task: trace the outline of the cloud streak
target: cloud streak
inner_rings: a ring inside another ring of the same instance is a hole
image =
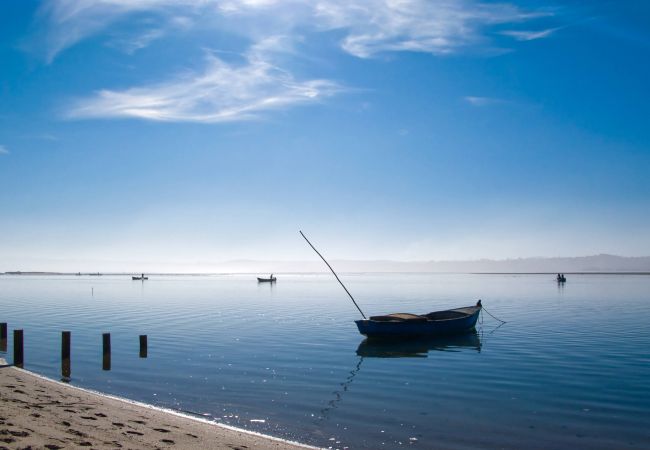
[[[532,31],[512,30],[502,31],[500,34],[511,37],[518,41],[529,41],[546,38],[550,36],[560,28],[553,28],[537,31]]]
[[[205,71],[187,74],[153,86],[130,88],[122,91],[102,90],[92,97],[80,100],[67,111],[67,118],[134,118],[157,121],[216,123],[256,119],[264,112],[318,102],[343,90],[342,86],[328,80],[315,79],[299,82],[290,74],[265,61],[252,56],[241,66],[231,65],[212,55],[208,55]]]
[[[107,33],[109,44],[131,54],[144,48],[163,38],[172,39],[179,33],[195,33],[197,46],[214,45],[210,37],[219,36],[218,43],[225,34],[238,36],[232,41],[243,42],[245,63],[237,65],[211,55],[202,69],[190,69],[187,73],[148,86],[142,85],[120,89],[104,89],[73,104],[64,114],[69,118],[134,118],[159,121],[186,121],[213,123],[260,118],[265,112],[318,102],[344,90],[338,83],[325,79],[300,80],[291,73],[291,64],[299,55],[292,43],[310,40],[334,45],[347,54],[360,58],[371,58],[389,52],[415,52],[443,55],[458,53],[471,48],[489,46],[490,29],[529,21],[548,14],[541,12],[524,10],[510,3],[483,3],[477,0],[137,0],[48,0],[40,10],[40,20],[45,22],[47,30],[47,59],[51,62],[64,50],[93,35],[100,34],[112,26],[118,31]],[[519,40],[542,38],[541,32],[536,36],[511,31],[502,33]],[[132,19],[130,37],[124,38],[124,21]],[[467,101],[477,106],[486,101],[478,97],[468,97]],[[226,47],[214,50],[241,53],[241,47],[235,49]]]
[[[490,27],[524,22],[550,14],[544,12],[527,11],[508,3],[484,3],[474,0],[214,0],[51,0],[41,8],[41,16],[48,26],[48,61],[53,60],[58,53],[91,35],[98,33],[110,25],[126,17],[138,14],[149,14],[170,27],[177,26],[179,20],[187,21],[195,18],[211,23],[216,27],[222,26],[224,18],[233,23],[241,22],[251,26],[233,28],[244,34],[249,33],[258,34],[262,29],[272,34],[281,34],[289,30],[308,29],[317,32],[337,30],[344,34],[339,46],[353,56],[365,58],[384,52],[412,51],[441,55],[453,53],[469,46],[480,44],[486,40],[484,31]],[[546,30],[542,32],[511,31],[502,33],[520,40],[538,39],[555,30]],[[154,39],[146,33],[134,41],[136,49],[147,45],[158,37],[159,29]]]
[[[6,148],[4,145],[0,145],[0,155],[6,155],[10,153]]]
[[[473,106],[482,107],[497,104],[505,103],[506,101],[502,99],[492,97],[476,96],[464,96],[463,100]]]
[[[341,44],[343,49],[349,53],[358,57],[367,58],[383,52],[397,52],[401,51],[420,52],[442,55],[454,53],[464,48],[482,43],[485,39],[483,32],[486,28],[497,25],[522,22],[540,16],[540,13],[526,12],[511,4],[494,4],[482,3],[471,0],[440,0],[435,2],[427,0],[381,0],[358,2],[340,1],[319,2],[318,16],[323,17],[331,27],[345,30],[347,34]]]

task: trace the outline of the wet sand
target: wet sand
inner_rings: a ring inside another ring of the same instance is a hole
[[[159,448],[194,449],[255,450],[267,449],[290,450],[314,448],[228,427],[204,420],[126,400],[103,395],[44,378],[33,373],[9,366],[0,358],[0,449],[56,449],[85,447],[100,449],[155,449]]]

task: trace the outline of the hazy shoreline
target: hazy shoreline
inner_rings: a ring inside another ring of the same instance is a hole
[[[356,260],[334,259],[328,260],[338,273],[447,273],[470,274],[480,273],[497,274],[546,274],[550,273],[589,274],[650,274],[650,256],[629,257],[604,254],[576,257],[532,257],[494,260],[490,259],[434,261]],[[188,263],[137,261],[77,261],[35,260],[29,261],[5,260],[0,271],[9,274],[35,274],[52,275],[56,274],[97,276],[102,274],[121,275],[130,275],[143,273],[161,275],[212,275],[281,273],[286,274],[311,274],[328,273],[325,265],[319,259],[303,260],[242,260],[216,261],[199,261]]]
[[[342,271],[338,273],[351,275],[358,274],[398,274],[445,275],[556,275],[558,271],[550,272],[426,272],[370,271],[348,272]],[[121,276],[128,277],[137,273],[133,272],[123,272],[117,273],[109,272],[97,274],[98,273],[89,273],[43,272],[34,271],[32,272],[8,272],[0,273],[0,276],[41,276],[45,275],[52,276]],[[219,276],[242,275],[259,275],[261,272],[232,272],[184,273],[146,272],[146,275],[161,276]],[[583,272],[559,271],[566,275],[650,275],[650,271],[605,271]],[[330,275],[330,272],[323,271],[321,272],[273,272],[277,275]]]

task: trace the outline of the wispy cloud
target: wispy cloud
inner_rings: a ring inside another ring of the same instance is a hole
[[[500,34],[511,37],[518,41],[528,41],[546,38],[550,36],[560,28],[552,28],[538,31],[510,30],[504,31],[503,30]]]
[[[506,101],[502,99],[492,97],[476,96],[464,96],[463,100],[473,106],[481,107],[486,106],[497,104],[505,103]]]
[[[276,110],[298,105],[318,102],[344,89],[333,81],[317,79],[298,81],[290,74],[255,56],[250,56],[245,64],[237,67],[209,54],[204,72],[186,74],[169,81],[150,86],[132,88],[120,91],[102,90],[92,97],[78,101],[66,114],[69,118],[135,118],[159,121],[187,121],[211,123],[257,119],[265,111]]]
[[[453,53],[470,46],[479,44],[485,40],[484,31],[487,27],[503,24],[523,22],[542,15],[541,13],[527,12],[511,4],[503,3],[490,4],[477,2],[472,0],[402,0],[396,1],[384,0],[355,2],[341,1],[320,2],[317,16],[326,18],[326,23],[333,28],[340,28],[347,31],[347,35],[342,42],[342,47],[351,54],[360,57],[369,57],[378,53],[400,51],[423,52],[441,55]]]
[[[161,23],[161,27],[147,31],[132,39],[134,51],[153,42],[165,32],[164,27],[179,30],[189,27],[192,22],[190,17],[195,16],[200,17],[203,10],[214,9],[219,0],[46,0],[39,9],[36,21],[45,29],[44,36],[46,60],[50,64],[59,53],[92,35],[98,34],[123,19],[136,14],[146,15],[155,22]],[[125,44],[125,50],[130,47]]]
[[[0,155],[5,155],[10,153],[7,148],[3,145],[0,145]]]
[[[58,137],[52,134],[46,133],[42,133],[44,134],[29,134],[21,136],[21,138],[26,139],[42,140],[49,141],[58,141],[59,139]]]
[[[148,47],[153,42],[161,38],[165,35],[165,31],[161,29],[150,29],[138,35],[125,37],[121,37],[110,42],[109,41],[109,46],[122,49],[124,52],[130,55],[141,49]]]
[[[317,102],[343,90],[339,84],[327,79],[300,80],[292,72],[293,59],[300,56],[293,45],[308,39],[337,39],[331,42],[348,54],[361,58],[370,58],[386,52],[418,52],[442,55],[457,53],[476,46],[489,47],[490,29],[526,22],[548,14],[543,12],[525,10],[511,3],[484,3],[478,0],[124,0],[48,0],[41,9],[40,16],[47,29],[47,57],[50,62],[63,50],[90,36],[104,32],[111,26],[121,31],[135,28],[116,25],[131,17],[136,23],[135,29],[146,28],[128,38],[108,32],[109,45],[117,45],[129,54],[144,48],[163,37],[171,39],[180,32],[197,34],[197,47],[215,46],[209,36],[238,35],[239,47],[213,49],[219,51],[242,53],[241,42],[245,45],[244,63],[238,65],[211,55],[204,68],[191,68],[183,75],[160,81],[155,84],[134,86],[121,89],[104,89],[89,97],[78,101],[65,112],[69,118],[110,118],[125,117],[164,121],[221,122],[256,118],[266,111]],[[472,104],[485,104],[477,96]],[[215,42],[228,42],[222,38]]]
[[[212,23],[214,27],[223,27],[223,17],[231,24],[239,22],[249,25],[245,27],[231,27],[242,34],[250,33],[259,38],[260,29],[272,34],[282,34],[288,30],[309,29],[316,31],[341,30],[344,36],[340,44],[343,50],[353,55],[366,58],[382,52],[408,51],[438,54],[449,54],[468,46],[479,44],[486,39],[484,31],[491,26],[519,23],[549,15],[545,12],[524,10],[510,3],[485,3],[475,0],[215,0],[144,0],[138,1],[116,0],[50,0],[41,9],[40,15],[47,25],[48,60],[52,60],[61,51],[83,39],[99,32],[118,20],[136,13],[145,13],[156,17],[168,27],[191,23],[195,17]],[[133,43],[136,49],[153,41],[162,30],[158,28],[154,35],[145,33]],[[525,41],[523,32],[512,31],[510,35]]]

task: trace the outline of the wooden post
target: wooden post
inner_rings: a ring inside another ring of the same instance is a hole
[[[111,370],[111,352],[110,333],[103,333],[103,359],[102,370]]]
[[[14,338],[14,343],[13,341],[14,349],[14,366],[22,368],[24,364],[24,359],[23,336],[23,330],[14,330],[13,334]]]
[[[147,335],[140,335],[139,337],[140,349],[139,354],[140,358],[147,358]]]
[[[0,351],[5,352],[7,351],[7,323],[0,323]]]
[[[71,331],[62,331],[61,360],[61,372],[63,380],[66,381],[70,379],[71,373]]]

